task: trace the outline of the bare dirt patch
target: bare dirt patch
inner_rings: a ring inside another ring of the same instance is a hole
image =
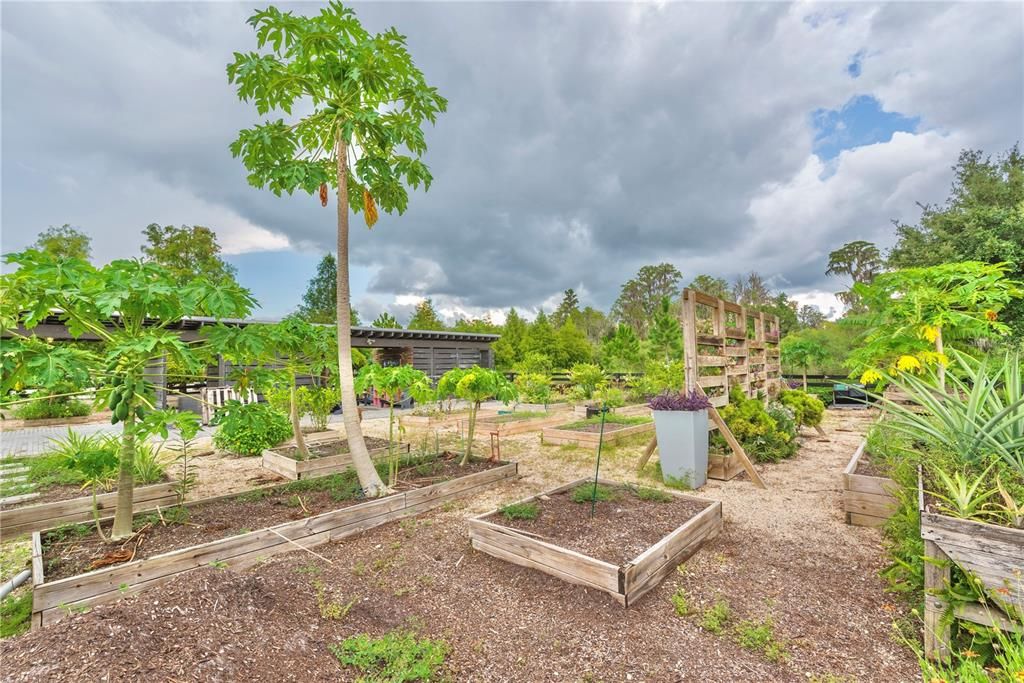
[[[639,499],[631,490],[624,487],[616,487],[614,500],[596,502],[592,518],[590,502],[579,503],[572,500],[572,491],[559,492],[536,502],[539,512],[536,519],[509,519],[499,512],[486,518],[493,523],[528,532],[556,545],[614,564],[623,564],[632,560],[704,509],[705,505],[673,496],[670,501],[660,502]]]
[[[350,449],[347,439],[322,441],[306,445],[310,455],[310,459],[322,458],[349,453]],[[372,450],[387,447],[389,442],[385,439],[368,436],[364,438],[367,449]],[[293,459],[301,460],[297,447],[293,446],[275,447],[274,452]]]

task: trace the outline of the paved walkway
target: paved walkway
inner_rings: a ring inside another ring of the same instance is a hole
[[[0,459],[41,454],[51,449],[51,440],[65,438],[69,429],[80,435],[107,434],[120,434],[123,426],[106,423],[94,423],[90,424],[36,427],[0,432]],[[386,418],[388,411],[380,409],[364,409],[363,416],[364,420]],[[200,433],[200,437],[212,437],[216,427],[204,427]],[[343,418],[339,413],[330,417],[329,424],[340,424]]]

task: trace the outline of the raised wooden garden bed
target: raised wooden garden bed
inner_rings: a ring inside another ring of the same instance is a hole
[[[485,419],[478,420],[476,428],[479,433],[495,433],[503,437],[532,432],[548,427],[564,424],[567,418],[566,412],[564,411],[559,414],[537,416],[525,419],[514,419],[515,414],[505,415],[499,415]]]
[[[729,453],[709,453],[708,460],[708,478],[719,480],[727,481],[734,478],[745,470],[739,458]]]
[[[942,618],[948,606],[934,593],[948,587],[951,576],[950,562],[980,581],[988,597],[987,605],[979,602],[955,607],[954,614],[957,619],[1024,633],[1024,530],[950,517],[933,511],[926,500],[923,483],[919,477],[919,505],[921,520],[921,533],[925,548],[925,591],[924,638],[925,654],[932,658],[949,656],[950,624]]]
[[[580,431],[562,428],[555,426],[542,429],[542,436],[544,443],[553,444],[575,444],[581,446],[597,446],[600,439],[600,431]],[[653,432],[655,428],[653,421],[645,423],[628,425],[612,423],[606,423],[602,441],[606,444],[611,444],[633,435]]]
[[[633,404],[626,406],[608,409],[610,413],[626,417],[633,416],[645,416],[650,415],[650,410],[649,403],[645,403]],[[588,405],[581,404],[573,407],[573,413],[578,416],[582,417],[586,417]]]
[[[860,443],[842,474],[842,504],[847,524],[859,526],[878,527],[884,525],[900,504],[894,494],[898,487],[892,479],[874,474],[858,473],[858,468],[867,462],[866,440]]]
[[[242,569],[277,554],[315,546],[352,535],[391,521],[423,512],[453,500],[475,494],[499,481],[517,476],[517,463],[498,463],[494,467],[439,483],[352,505],[320,514],[225,538],[47,582],[44,570],[42,538],[39,532],[32,533],[33,602],[32,625],[36,628],[54,623],[69,613],[93,605],[107,603],[163,583],[180,574],[212,564],[233,569]]]
[[[82,416],[74,416],[58,418],[45,418],[28,420],[13,418],[0,420],[0,432],[43,427],[90,424],[109,422],[112,415],[112,411],[106,410]]]
[[[0,542],[9,540],[19,535],[67,524],[93,521],[93,499],[90,495],[75,498],[19,507],[0,511]],[[173,481],[135,488],[133,496],[133,512],[142,512],[174,505],[177,501]],[[101,519],[109,519],[113,517],[116,505],[117,491],[97,495],[96,502]]]
[[[290,456],[289,451],[279,448],[264,450],[262,456],[262,466],[290,480],[296,480],[328,475],[344,471],[352,465],[351,454],[347,452],[335,455],[316,456],[316,452],[338,446],[342,441],[336,440],[309,445],[310,449],[316,457],[300,460]],[[388,446],[369,449],[370,458],[379,459],[388,457]],[[396,444],[395,453],[406,454],[411,450],[409,444]]]
[[[458,410],[450,413],[435,415],[418,415],[410,414],[404,415],[399,418],[400,423],[405,427],[431,428],[452,427],[468,420],[469,414],[467,410]],[[478,420],[498,415],[498,411],[493,409],[485,410],[481,409],[478,414]]]
[[[673,497],[699,505],[702,509],[631,560],[616,564],[560,546],[557,539],[543,540],[536,535],[502,524],[499,510],[475,517],[469,520],[470,537],[474,548],[500,559],[541,571],[565,581],[606,592],[626,608],[656,586],[699,549],[703,543],[715,537],[722,528],[722,504],[718,502],[674,492],[666,492]],[[582,485],[591,484],[591,479],[581,479],[520,501],[519,504],[539,502],[543,516],[543,501]],[[589,504],[579,504],[579,515],[588,515]],[[622,487],[622,483],[600,480],[603,486]]]

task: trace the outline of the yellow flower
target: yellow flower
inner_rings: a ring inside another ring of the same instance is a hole
[[[922,367],[921,363],[916,357],[908,355],[902,355],[897,361],[897,369],[905,372],[916,371],[920,371]]]
[[[1024,682],[1024,669],[1017,671],[1015,675],[1018,682],[1019,681]]]
[[[939,336],[939,330],[937,327],[930,325],[922,325],[919,329],[919,334],[933,344]]]
[[[877,370],[869,369],[863,373],[860,379],[861,383],[866,385],[875,383],[883,379],[882,375]]]
[[[961,652],[961,656],[968,659],[973,659],[981,656],[976,652],[970,649],[966,649]]]
[[[929,682],[930,683],[948,683],[947,679],[936,677],[932,677]]]

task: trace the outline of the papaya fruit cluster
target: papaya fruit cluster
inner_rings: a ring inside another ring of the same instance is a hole
[[[113,412],[111,419],[111,424],[116,424],[126,419],[131,408],[131,397],[136,394],[142,394],[145,390],[145,383],[141,380],[132,381],[125,378],[117,378],[112,388],[108,404],[109,409]],[[143,407],[138,405],[135,409],[135,417],[141,420],[143,416]]]

